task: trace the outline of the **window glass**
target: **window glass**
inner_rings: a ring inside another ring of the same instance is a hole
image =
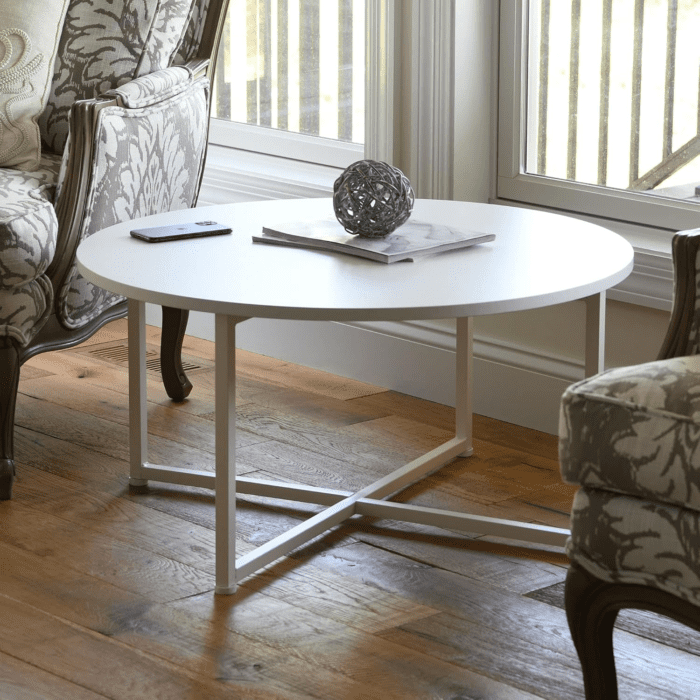
[[[365,26],[365,0],[231,0],[214,87],[213,116],[237,122],[360,144],[364,142]]]
[[[525,168],[527,173],[578,182],[690,200],[700,199],[700,157],[699,95],[700,86],[700,0],[531,0],[529,18],[527,134]]]

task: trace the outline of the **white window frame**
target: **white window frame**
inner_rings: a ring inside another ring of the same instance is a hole
[[[411,181],[418,197],[452,198],[454,191],[454,115],[449,106],[454,104],[454,22],[462,13],[453,0],[414,0],[408,3],[397,3],[393,0],[366,0],[365,145],[361,145],[217,119],[211,119],[208,156],[200,202],[205,204],[289,197],[329,196],[336,177],[349,165],[363,158],[387,161],[402,169]]]
[[[342,169],[364,157],[364,145],[255,125],[251,125],[220,118],[212,118],[210,122],[209,142],[211,146],[231,149],[274,158],[281,158]],[[377,0],[367,0],[369,5]]]
[[[302,134],[254,125],[245,124],[212,117],[210,124],[209,144],[273,156],[340,168],[344,168],[364,155],[364,145]]]
[[[498,113],[498,149],[496,183],[496,201],[509,202],[561,211],[597,221],[616,230],[629,239],[638,251],[652,255],[669,255],[672,234],[680,230],[695,228],[700,224],[700,209],[696,204],[650,195],[562,180],[525,173],[527,93],[528,0],[501,0],[500,13]]]

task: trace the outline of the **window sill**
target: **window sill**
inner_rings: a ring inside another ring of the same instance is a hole
[[[364,149],[363,145],[307,135],[270,128],[231,122],[227,120],[212,118],[210,122],[209,144],[260,154],[267,154],[306,163],[313,163],[343,169],[363,157]]]
[[[290,198],[327,197],[332,195],[333,184],[344,168],[317,164],[234,148],[209,144],[202,185],[198,202],[199,206],[226,203]]]

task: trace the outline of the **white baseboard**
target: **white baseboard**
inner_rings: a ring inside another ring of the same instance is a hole
[[[355,379],[439,403],[455,406],[454,366],[454,334],[427,322],[346,324],[325,322],[279,321],[252,318],[237,327],[237,344],[240,348]],[[553,434],[557,434],[559,404],[562,393],[569,384],[583,377],[583,365],[566,359],[535,353],[531,350],[491,339],[474,337],[474,411],[479,414]],[[187,334],[211,340],[215,339],[213,315],[191,312]],[[146,322],[160,326],[160,309],[148,305]]]

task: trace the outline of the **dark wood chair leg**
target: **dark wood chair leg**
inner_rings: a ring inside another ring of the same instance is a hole
[[[182,367],[181,353],[183,340],[186,330],[189,315],[189,311],[163,306],[162,311],[161,362],[161,372],[164,385],[168,396],[175,401],[183,401],[190,393],[193,388]]]
[[[15,471],[13,438],[16,401],[20,371],[19,348],[13,340],[8,338],[2,338],[0,342],[0,500],[11,500]]]
[[[598,579],[573,562],[566,578],[565,597],[566,613],[572,637],[582,666],[586,700],[618,700],[617,682],[613,650],[613,628],[618,612],[622,609],[646,610],[672,619],[700,632],[700,607],[656,587],[630,584],[612,584]]]
[[[568,623],[583,671],[586,700],[618,700],[617,680],[613,649],[613,630],[619,607],[614,605],[610,607],[607,594],[614,586],[596,578],[580,567],[572,564],[567,575],[565,590],[565,601]]]

